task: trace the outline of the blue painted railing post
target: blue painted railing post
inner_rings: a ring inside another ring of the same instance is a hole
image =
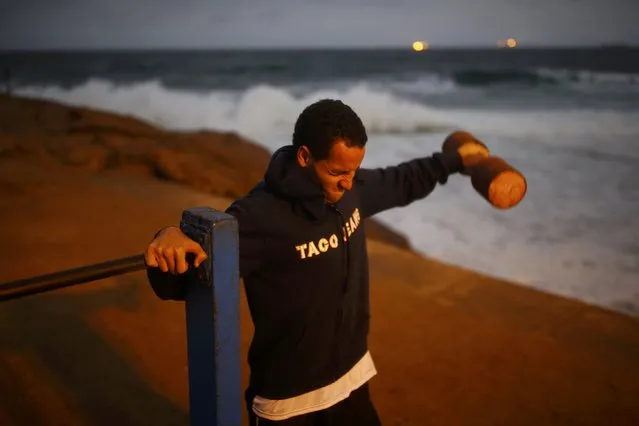
[[[241,388],[240,353],[240,303],[238,225],[233,216],[210,208],[199,207],[183,211],[180,227],[185,234],[202,245],[209,257],[197,270],[197,276],[189,284],[186,299],[187,341],[189,384],[190,426],[241,426],[243,399]]]

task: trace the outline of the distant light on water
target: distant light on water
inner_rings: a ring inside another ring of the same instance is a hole
[[[499,40],[497,44],[499,48],[515,48],[517,45],[517,41],[513,38],[508,38],[505,40]]]
[[[429,48],[429,44],[427,42],[417,40],[419,41],[414,41],[412,45],[413,50],[418,52],[419,51],[427,50]]]

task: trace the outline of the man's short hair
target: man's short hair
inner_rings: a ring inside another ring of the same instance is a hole
[[[331,99],[322,99],[306,107],[299,116],[294,127],[293,144],[296,148],[307,145],[314,159],[319,160],[326,159],[333,144],[339,139],[344,140],[349,147],[365,147],[367,140],[367,134],[364,126],[360,118],[350,107],[339,100]]]

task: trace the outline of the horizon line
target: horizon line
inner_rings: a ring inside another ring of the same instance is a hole
[[[48,47],[0,48],[0,53],[41,52],[54,52],[119,51],[267,51],[282,50],[298,51],[303,50],[307,51],[328,50],[400,50],[413,51],[410,45],[384,45],[380,46],[366,45],[355,45],[347,46],[343,45],[285,46],[102,46],[90,47],[86,46],[80,47],[64,46]],[[554,44],[537,44],[519,45],[514,48],[506,48],[495,45],[435,45],[431,43],[428,49],[416,53],[425,54],[433,50],[519,50],[552,49],[560,50],[571,49],[613,49],[617,48],[630,49],[639,49],[639,44],[621,43],[575,44],[558,45]]]

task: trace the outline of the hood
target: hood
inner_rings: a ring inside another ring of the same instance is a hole
[[[323,218],[325,211],[324,194],[320,186],[313,182],[299,165],[296,160],[296,149],[291,144],[277,149],[272,156],[266,171],[264,180],[267,187],[271,192],[282,198],[286,198],[303,209],[306,214],[310,214],[313,218],[318,219]]]

